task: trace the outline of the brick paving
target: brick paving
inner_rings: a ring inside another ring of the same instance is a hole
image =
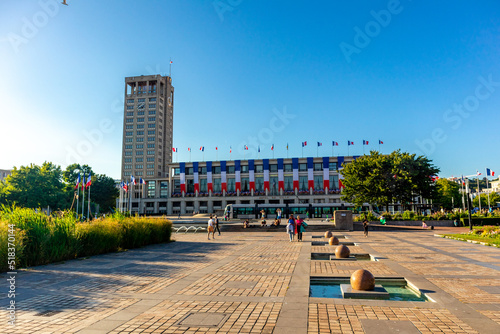
[[[403,326],[422,333],[500,333],[500,249],[435,237],[431,231],[370,231],[369,238],[364,238],[361,232],[334,232],[347,237],[339,240],[357,244],[349,247],[352,253],[376,255],[378,261],[347,261],[311,260],[311,253],[334,254],[335,247],[323,244],[322,232],[305,233],[304,242],[289,242],[286,234],[255,229],[248,231],[223,233],[214,240],[207,240],[204,233],[174,234],[175,242],[33,268],[20,271],[17,277],[17,326],[12,328],[3,319],[0,323],[0,333],[76,333],[83,334],[114,333],[376,333],[376,324]],[[309,276],[346,277],[359,268],[369,269],[376,277],[403,276],[432,298],[431,302],[416,302],[319,298],[309,297]],[[4,293],[0,298],[0,319],[7,318],[7,299]],[[0,281],[6,282],[7,274],[0,274]]]

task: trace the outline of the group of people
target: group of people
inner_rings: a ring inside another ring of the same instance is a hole
[[[208,235],[208,240],[210,240],[210,233],[212,233],[212,238],[215,239],[215,231],[219,231],[218,232],[219,237],[221,235],[219,225],[219,220],[216,214],[215,216],[210,215],[210,218],[208,222],[208,229],[207,227]]]
[[[294,241],[294,238],[296,234],[297,236],[297,241],[302,241],[303,231],[304,233],[307,226],[308,226],[307,223],[298,216],[294,219],[294,215],[292,213],[289,217],[286,228],[286,232],[288,233],[290,242]]]

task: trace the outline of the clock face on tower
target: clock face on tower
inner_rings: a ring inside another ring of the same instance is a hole
[[[138,109],[140,110],[144,109],[145,105],[145,103],[141,103],[139,104],[138,105]]]

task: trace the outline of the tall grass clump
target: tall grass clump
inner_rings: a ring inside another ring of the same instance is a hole
[[[151,218],[127,217],[118,213],[103,219],[98,219],[88,222],[78,222],[73,212],[60,212],[49,216],[31,209],[2,206],[0,210],[0,272],[7,271],[8,224],[16,224],[16,267],[22,267],[39,265],[71,259],[78,257],[101,254],[125,249],[141,247],[146,245],[170,241],[172,224],[164,218]]]

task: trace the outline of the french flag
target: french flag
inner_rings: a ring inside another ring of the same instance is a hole
[[[334,141],[332,141],[332,146],[338,146],[339,145],[338,142]]]
[[[317,142],[317,146],[319,147],[323,145],[322,144],[321,142]]]
[[[384,142],[380,140],[379,141],[379,145],[382,144],[384,144]]]
[[[348,146],[354,145],[354,143],[353,142],[348,140]]]
[[[274,144],[272,144],[271,149],[273,152],[274,148]]]
[[[202,145],[200,148],[200,151],[204,152],[202,151],[204,151],[204,147]]]
[[[488,168],[486,168],[486,175],[489,176],[495,176],[495,172]]]
[[[198,162],[193,162],[193,172],[194,178],[193,182],[194,184],[194,188],[195,192],[199,193],[199,173]]]
[[[248,150],[248,146],[246,144],[244,147],[244,150]]]
[[[177,152],[177,148],[172,148],[173,153],[174,152]]]
[[[368,145],[369,141],[365,140],[363,140],[363,145]]]
[[[249,182],[250,190],[255,190],[255,171],[254,160],[248,160],[249,174]]]
[[[240,160],[236,160],[235,163],[235,190],[240,191],[241,191],[241,162]]]
[[[207,190],[209,191],[213,191],[212,176],[212,163],[211,161],[207,161],[206,165],[207,173]]]
[[[185,163],[181,163],[179,164],[180,170],[180,189],[182,193],[184,193],[186,192],[185,177]]]
[[[89,172],[89,174],[87,178],[87,181],[85,185],[86,188],[90,187],[92,183],[91,176],[91,172]]]
[[[226,169],[226,161],[222,161],[220,162],[221,172],[221,190],[227,192],[227,186]]]
[[[284,190],[284,159],[280,158],[277,160],[278,166],[278,190]]]
[[[145,186],[146,182],[144,179],[140,178],[140,179],[139,183],[142,184],[144,184]]]
[[[136,181],[135,177],[131,175],[131,183],[135,185],[136,185]]]
[[[302,147],[308,146],[307,145],[307,141],[303,141],[305,142],[302,142]]]
[[[128,192],[128,186],[123,180],[121,184],[122,189],[126,192]]]
[[[345,187],[342,181],[343,179],[344,181],[344,177],[340,172],[339,175],[339,189],[342,191]]]
[[[299,188],[299,179],[298,166],[299,168],[298,158],[292,158],[293,176],[293,186],[294,190]]]
[[[191,152],[191,148],[188,148],[188,152]]]
[[[77,180],[76,185],[74,189],[77,189],[79,186],[81,180],[81,176],[79,173]]]
[[[323,157],[323,189],[324,189],[328,190],[330,186],[329,183],[329,157]]]

